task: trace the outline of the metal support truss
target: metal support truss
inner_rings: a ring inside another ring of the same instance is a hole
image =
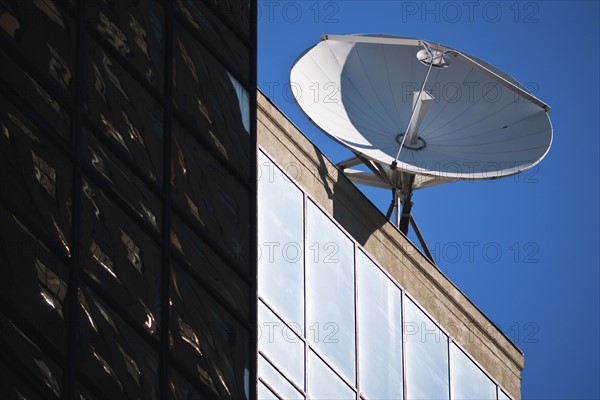
[[[390,169],[357,153],[354,156],[338,163],[337,166],[344,171],[348,178],[354,183],[387,189],[390,189],[392,193],[392,199],[386,213],[386,219],[390,220],[394,216],[393,224],[407,237],[411,225],[427,258],[435,265],[435,261],[411,212],[413,204],[412,199],[413,190],[416,188],[429,186],[431,182],[440,183],[433,180],[415,182],[416,176],[410,173]],[[367,172],[350,168],[363,163],[371,172]]]

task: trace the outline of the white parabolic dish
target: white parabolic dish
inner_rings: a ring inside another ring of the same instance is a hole
[[[404,133],[410,128],[397,162],[397,169],[414,174],[442,177],[448,179],[492,179],[521,172],[539,163],[549,150],[552,139],[552,126],[548,115],[549,107],[536,98],[519,83],[496,68],[474,57],[450,48],[416,39],[381,35],[356,35],[340,36],[324,35],[321,41],[303,54],[292,67],[290,79],[295,98],[302,110],[319,128],[357,154],[393,169]],[[421,94],[421,87],[430,68],[425,57],[430,54],[436,59]],[[413,107],[415,111],[409,128]]]

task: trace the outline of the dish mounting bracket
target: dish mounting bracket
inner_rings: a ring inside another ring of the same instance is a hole
[[[390,220],[406,237],[411,225],[427,258],[435,265],[435,261],[411,212],[413,204],[412,199],[412,195],[415,188],[415,175],[410,173],[397,170],[390,169],[375,161],[368,159],[355,151],[354,156],[340,162],[337,165],[353,183],[388,189],[392,190],[392,200],[386,214],[386,219]],[[364,163],[370,172],[353,169],[351,168]]]

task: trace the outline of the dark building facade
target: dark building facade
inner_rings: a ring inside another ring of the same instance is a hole
[[[0,399],[255,399],[256,332],[256,222],[256,106],[256,40],[255,1],[185,0],[0,0]]]

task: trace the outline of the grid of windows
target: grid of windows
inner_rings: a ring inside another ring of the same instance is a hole
[[[97,399],[249,399],[254,398],[255,360],[255,235],[255,121],[255,1],[145,0],[0,0],[0,398]]]
[[[419,399],[424,398],[447,399],[508,399],[501,389],[417,303],[388,275],[265,154],[259,150],[258,161],[259,260],[258,265],[259,282],[258,343],[259,358],[258,377],[260,399]]]

